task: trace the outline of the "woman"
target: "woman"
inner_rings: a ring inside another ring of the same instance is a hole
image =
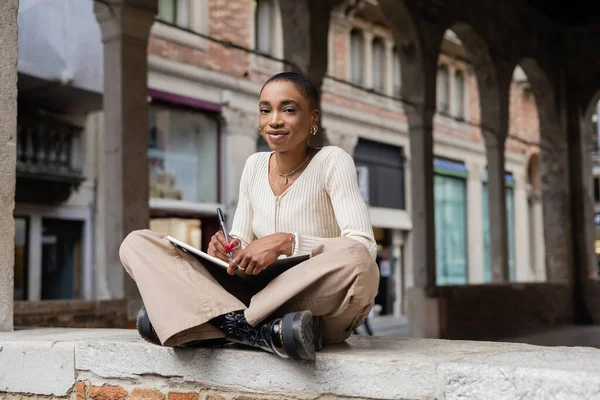
[[[229,263],[227,273],[209,270],[197,259],[173,246],[162,235],[147,230],[133,232],[123,242],[120,253],[125,268],[136,282],[145,305],[138,317],[138,329],[144,338],[155,343],[170,346],[217,338],[260,348],[286,358],[313,360],[322,343],[338,343],[347,339],[355,327],[362,323],[372,307],[379,279],[375,258],[376,248],[366,206],[360,195],[353,160],[346,152],[334,146],[315,149],[308,146],[309,135],[318,133],[318,90],[305,76],[295,73],[281,73],[270,78],[261,89],[259,107],[259,130],[273,152],[253,154],[246,162],[240,184],[239,200],[228,244],[220,231],[211,238],[208,253]],[[280,275],[259,292],[232,276],[236,270],[255,276],[278,258],[310,253],[310,258]]]

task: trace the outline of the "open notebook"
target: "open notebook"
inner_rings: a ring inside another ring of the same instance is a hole
[[[258,275],[247,275],[240,271],[236,271],[236,276],[256,286],[262,287],[266,286],[269,282],[282,273],[304,261],[309,260],[309,255],[301,255],[303,256],[289,257],[279,259],[270,265]],[[207,262],[222,269],[226,270],[229,264],[202,251],[188,244],[170,236],[166,236],[165,239],[169,241],[174,245],[188,252],[201,259],[202,263]]]

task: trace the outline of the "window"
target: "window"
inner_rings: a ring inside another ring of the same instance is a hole
[[[262,53],[272,55],[273,53],[273,33],[275,9],[273,2],[273,0],[257,0],[255,3],[255,49]]]
[[[28,263],[29,243],[29,219],[24,217],[14,217],[15,225],[14,272],[14,301],[27,300],[28,292],[28,273],[29,267]]]
[[[400,54],[398,48],[394,46],[393,53],[393,95],[397,97],[401,97],[401,65]]]
[[[449,96],[450,92],[449,85],[449,74],[447,66],[442,65],[438,68],[437,79],[437,109],[438,113],[449,114]]]
[[[385,60],[385,46],[383,40],[379,38],[375,38],[372,43],[372,55],[373,59],[372,66],[372,75],[373,89],[378,92],[384,92],[385,88],[385,77],[386,73]]]
[[[514,179],[511,174],[506,174],[506,206],[507,224],[508,246],[509,281],[515,281],[515,225],[514,202]],[[484,258],[484,278],[486,282],[492,282],[491,259],[491,244],[490,229],[489,206],[489,196],[487,184],[487,176],[484,176],[483,189],[482,197],[483,201],[482,210],[483,208],[483,236]]]
[[[465,118],[465,82],[464,75],[462,71],[456,71],[455,76],[455,98],[454,100],[456,109],[456,117],[463,119]]]
[[[467,283],[467,268],[468,264],[467,251],[467,213],[466,184],[467,171],[464,164],[448,160],[434,159],[434,199],[435,221],[436,259],[437,285],[454,285]]]
[[[42,235],[41,239],[42,251],[42,276],[41,299],[45,300],[81,298],[82,249],[83,221],[42,218]]]
[[[190,0],[159,0],[159,4],[158,15],[160,20],[186,28],[190,26],[189,18]]]
[[[402,148],[395,146],[363,139],[359,139],[358,143],[355,149],[354,158],[357,169],[358,179],[361,186],[361,191],[368,195],[363,195],[363,199],[368,202],[371,206],[376,207],[399,209],[405,209],[404,182],[404,160]]]
[[[600,178],[598,177],[594,177],[594,202],[596,203],[600,203]]]
[[[148,155],[151,175],[150,194],[151,198],[165,198],[181,200],[192,202],[217,202],[218,198],[217,191],[217,183],[218,126],[216,118],[210,115],[186,109],[152,104],[150,108],[149,116],[150,120],[150,143]]]
[[[351,61],[350,65],[351,69],[351,82],[357,85],[363,85],[363,78],[364,68],[363,64],[364,56],[364,41],[363,37],[362,32],[356,29],[352,29],[350,36],[350,43]]]

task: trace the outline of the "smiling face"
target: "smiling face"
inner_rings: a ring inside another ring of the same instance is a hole
[[[264,87],[260,96],[259,111],[259,127],[262,135],[271,149],[277,152],[284,152],[297,149],[304,151],[308,138],[310,128],[318,122],[319,110],[315,108],[311,99],[301,93],[291,82],[280,80],[270,82]]]

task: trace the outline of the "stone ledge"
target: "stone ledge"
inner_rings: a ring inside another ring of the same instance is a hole
[[[127,391],[142,387],[162,392],[174,391],[195,392],[208,388],[232,392],[314,399],[326,394],[338,398],[352,397],[378,399],[407,398],[413,399],[530,398],[600,398],[600,350],[587,348],[544,347],[510,343],[477,342],[354,336],[344,345],[330,347],[318,354],[317,361],[300,363],[281,359],[259,351],[232,349],[201,349],[191,350],[164,348],[147,344],[132,330],[50,328],[0,333],[0,391],[36,395],[71,396],[76,382],[83,381],[95,386],[116,385]]]

